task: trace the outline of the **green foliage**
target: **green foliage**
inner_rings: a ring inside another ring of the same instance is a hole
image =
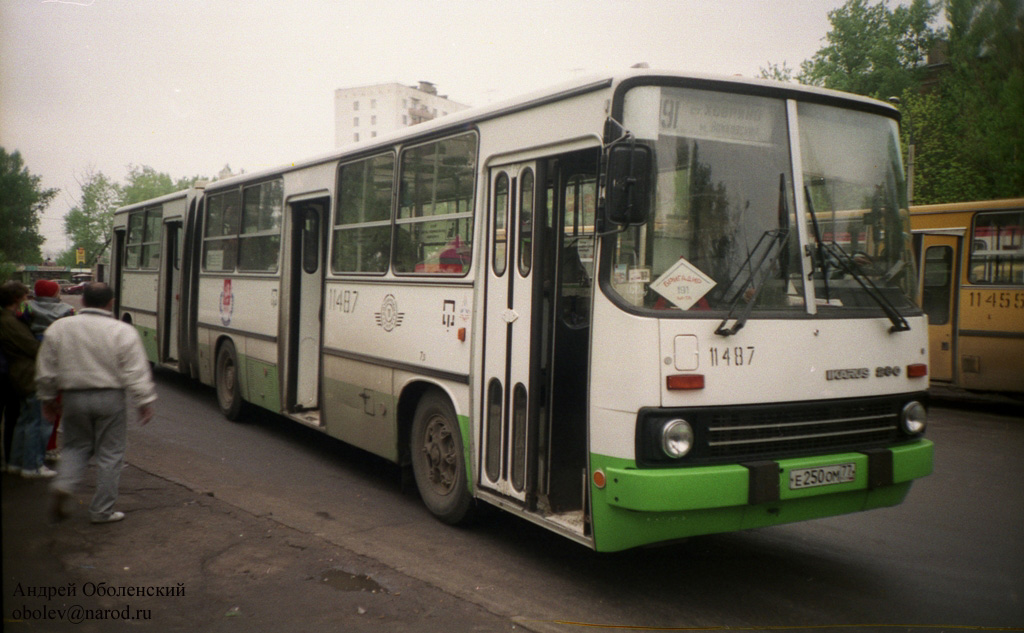
[[[121,205],[132,204],[161,196],[174,191],[174,185],[169,175],[165,173],[159,173],[149,166],[128,165],[127,185],[122,188]]]
[[[167,173],[157,172],[149,166],[129,165],[126,185],[122,185],[113,181],[101,172],[88,172],[81,184],[82,196],[79,203],[65,217],[65,231],[74,245],[58,257],[58,264],[75,266],[75,249],[81,247],[86,249],[86,266],[92,266],[105,252],[110,240],[115,210],[119,207],[155,198],[191,187],[200,177],[172,179]]]
[[[1024,0],[940,0],[936,4],[919,0],[890,9],[888,1],[852,0],[828,14],[832,27],[822,48],[811,59],[802,62],[798,82],[886,99],[897,95],[902,101],[904,160],[909,162],[913,145],[913,203],[922,204],[1024,196]],[[763,78],[784,78],[785,63],[761,70]],[[942,9],[949,28],[939,29],[933,23]]]
[[[87,264],[77,263],[75,251],[73,248],[60,253],[56,259],[54,260],[56,265],[72,268],[76,268],[89,267],[90,263],[87,259]]]
[[[912,204],[926,204],[947,201],[959,201],[983,199],[987,197],[982,186],[983,179],[976,167],[961,154],[962,136],[962,120],[955,104],[935,94],[919,94],[909,93],[901,106],[904,118],[904,138],[908,150],[904,156],[909,165],[910,130],[913,134],[914,154],[913,158],[914,184]]]
[[[907,96],[904,111],[904,126],[908,143],[912,137],[915,147],[915,202],[920,204],[1024,196],[1024,35],[1024,4],[1019,0],[945,0],[948,28],[944,33],[947,60],[937,67],[937,78],[933,85]]]
[[[121,204],[122,194],[121,186],[102,173],[89,171],[80,183],[82,194],[79,203],[65,215],[65,232],[71,239],[71,261],[74,262],[74,251],[78,248],[84,248],[86,255],[86,266],[91,266],[102,253],[106,246],[112,228],[114,212]],[[61,254],[59,261],[66,261],[66,254]]]
[[[898,5],[890,11],[887,0],[872,5],[866,0],[849,0],[845,5],[828,13],[832,29],[826,36],[827,45],[821,49],[809,60],[803,62],[798,79],[802,83],[866,95],[881,99],[901,95],[910,86],[920,83],[924,70],[923,62],[935,38],[935,32],[928,26],[938,10],[926,0],[915,0],[908,6]]]
[[[759,78],[785,82],[789,82],[793,80],[793,70],[784,61],[781,65],[769,62],[769,66],[760,68]]]
[[[122,205],[127,205],[151,199],[186,189],[194,185],[200,179],[199,177],[172,179],[170,175],[162,172],[156,172],[153,168],[146,166],[129,165],[128,169],[127,184],[123,188]]]
[[[14,277],[17,271],[17,263],[6,261],[0,255],[0,284]]]
[[[0,264],[39,263],[42,259],[40,248],[45,239],[39,232],[40,215],[57,193],[58,189],[42,189],[41,177],[30,174],[18,151],[9,154],[0,146]]]

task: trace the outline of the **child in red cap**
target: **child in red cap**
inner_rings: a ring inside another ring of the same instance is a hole
[[[42,340],[46,329],[55,321],[66,316],[74,315],[75,311],[71,305],[61,302],[59,298],[59,283],[49,280],[38,280],[34,286],[35,299],[29,300],[25,316],[32,332],[38,340]],[[59,423],[58,417],[50,434],[46,448],[47,459],[52,461],[56,459],[59,452],[57,448],[57,438]]]
[[[40,280],[35,283],[34,290],[35,298],[28,302],[27,316],[31,330],[37,339],[41,340],[47,327],[57,319],[74,314],[74,308],[70,305],[59,300],[59,286],[57,282],[49,280]]]

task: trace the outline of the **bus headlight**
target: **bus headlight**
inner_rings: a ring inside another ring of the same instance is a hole
[[[912,435],[921,433],[925,430],[927,414],[926,409],[923,404],[917,401],[912,401],[905,405],[902,411],[901,418],[901,426],[905,432]]]
[[[694,444],[694,438],[693,431],[689,423],[682,419],[674,419],[667,422],[662,426],[661,433],[661,446],[664,453],[669,457],[674,459],[682,457],[689,453]]]

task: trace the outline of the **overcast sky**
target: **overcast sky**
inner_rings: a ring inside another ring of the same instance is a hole
[[[652,67],[752,77],[771,62],[797,67],[819,49],[829,28],[827,12],[844,4],[843,0],[234,0],[0,0],[0,144],[9,152],[20,151],[31,173],[42,176],[43,186],[62,190],[43,218],[44,254],[54,256],[69,246],[63,235],[63,215],[78,203],[78,182],[91,169],[123,182],[129,164],[148,165],[175,178],[198,175],[212,178],[225,166],[252,171],[321,154],[334,148],[333,91],[339,88],[394,81],[412,85],[421,79],[435,83],[440,93],[465,104],[481,105],[581,76],[614,71],[644,61]]]

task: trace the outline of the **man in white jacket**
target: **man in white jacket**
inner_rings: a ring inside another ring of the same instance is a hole
[[[83,308],[78,315],[56,321],[48,328],[38,355],[36,376],[37,396],[42,403],[44,416],[52,421],[62,409],[64,430],[62,459],[52,486],[54,494],[53,516],[57,521],[66,517],[64,505],[81,478],[90,457],[95,457],[98,472],[95,494],[89,507],[90,520],[94,523],[109,523],[124,519],[124,513],[113,511],[126,448],[127,405],[138,408],[140,424],[145,424],[153,417],[156,394],[148,360],[138,334],[132,326],[112,318],[113,292],[105,283],[91,283],[83,291]],[[57,393],[62,394],[61,404],[57,405]]]

